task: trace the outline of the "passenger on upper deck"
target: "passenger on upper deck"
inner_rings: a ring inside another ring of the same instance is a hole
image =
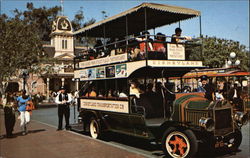
[[[176,28],[175,30],[175,34],[173,34],[171,39],[171,43],[178,43],[182,40],[191,40],[191,37],[187,37],[181,36],[182,30],[181,28]]]
[[[148,31],[144,31],[143,33],[142,31],[142,37],[140,38],[136,38],[137,41],[143,41],[139,44],[140,48],[140,52],[137,57],[137,59],[145,59],[146,55],[146,49],[147,47],[147,51],[153,51],[153,47],[151,42],[149,42],[153,40],[152,39],[150,40],[149,35],[150,35]],[[146,42],[146,40],[148,40],[150,41]],[[147,45],[145,44],[147,43]]]
[[[155,51],[165,53],[166,51],[166,49],[164,43],[166,40],[166,39],[165,35],[161,33],[157,33],[156,36],[155,42],[153,43],[153,47]]]
[[[166,59],[166,50],[165,43],[166,39],[165,35],[161,33],[157,33],[156,37],[154,38],[156,38],[153,44],[153,48],[154,50],[153,52],[149,52],[149,56],[148,54],[149,59]]]
[[[100,57],[104,57],[105,56],[103,44],[101,40],[97,40],[95,45],[94,46],[95,51],[96,49],[96,53],[97,55],[96,56]]]

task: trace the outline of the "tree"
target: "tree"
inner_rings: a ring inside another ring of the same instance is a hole
[[[26,11],[22,12],[18,12],[21,13],[22,16],[19,17],[26,21],[27,21],[28,24],[33,24],[37,29],[39,36],[40,37],[42,41],[49,41],[50,39],[50,37],[49,36],[52,30],[52,23],[56,18],[60,12],[61,11],[61,7],[56,6],[49,8],[44,7],[36,8],[33,5],[33,3],[27,3],[26,7],[27,9]],[[16,13],[17,13],[17,9],[15,12]]]
[[[1,15],[0,20],[0,59],[0,91],[2,95],[4,91],[7,86],[9,80],[10,81],[13,76],[19,77],[19,69],[28,69],[32,70],[32,66],[40,63],[45,60],[46,56],[44,56],[42,49],[42,43],[40,38],[36,30],[36,25],[28,23],[26,20],[22,20],[17,16],[13,18],[9,18],[5,15]]]
[[[210,37],[206,36],[203,40],[202,49],[202,56],[204,63],[204,65],[212,68],[216,68],[223,67],[228,59],[231,52],[235,52],[237,54],[237,58],[241,60],[241,63],[239,67],[244,70],[248,70],[249,60],[249,53],[246,49],[246,46],[242,45],[237,41],[223,39],[214,37]],[[194,59],[199,59],[201,56],[199,47],[198,47],[191,50],[191,58]]]
[[[50,37],[49,36],[52,30],[52,22],[54,21],[61,10],[61,8],[57,6],[49,8],[44,7],[36,8],[33,5],[33,3],[27,3],[27,9],[23,13],[17,9],[14,10],[14,17],[11,18],[3,14],[0,17],[0,92],[2,95],[9,82],[14,76],[18,77],[21,69],[25,68],[29,69],[29,72],[38,74],[46,74],[53,73],[54,71],[52,63],[54,63],[54,58],[49,58],[44,54],[42,45],[43,41],[49,41]],[[92,19],[84,23],[83,21],[84,19],[82,8],[77,13],[74,20],[72,21],[74,30],[80,29],[81,27],[89,25],[96,21]]]
[[[81,6],[80,8],[75,15],[73,20],[71,22],[73,29],[74,31],[75,29],[75,31],[87,26],[91,25],[91,24],[95,23],[96,20],[94,19],[93,18],[85,22],[84,23],[84,18],[83,9]],[[82,43],[86,45],[87,41],[89,43],[93,43],[94,39],[93,41],[93,38],[89,38],[85,39],[86,38],[81,36],[77,36],[75,37],[78,43]]]

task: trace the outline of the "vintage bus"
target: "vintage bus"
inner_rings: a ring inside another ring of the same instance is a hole
[[[161,144],[163,150],[167,157],[191,157],[197,152],[199,143],[200,142],[208,144],[213,148],[218,148],[225,147],[233,151],[237,149],[241,143],[242,135],[240,130],[241,126],[247,123],[246,115],[241,112],[233,113],[233,107],[227,102],[212,102],[204,98],[204,93],[179,93],[175,91],[176,85],[170,79],[174,77],[181,77],[192,69],[203,68],[202,61],[192,60],[189,56],[190,54],[185,51],[188,46],[196,47],[200,47],[199,41],[174,43],[169,40],[170,36],[160,35],[165,40],[151,40],[152,37],[147,31],[161,26],[168,25],[192,18],[199,17],[201,12],[187,8],[151,3],[144,3],[140,5],[104,20],[83,28],[75,32],[75,35],[88,38],[97,38],[99,40],[95,46],[88,44],[89,49],[79,54],[75,57],[74,76],[79,82],[79,120],[77,125],[72,126],[73,128],[77,127],[84,131],[89,131],[91,138],[101,138],[106,131],[116,132],[147,139]]]

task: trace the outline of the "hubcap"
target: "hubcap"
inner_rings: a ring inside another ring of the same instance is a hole
[[[90,133],[92,138],[96,139],[98,137],[97,126],[98,126],[94,120],[92,120],[90,126]]]
[[[188,138],[184,134],[180,132],[174,131],[167,136],[166,141],[166,147],[168,154],[175,158],[186,157],[188,154],[190,150],[190,144]]]

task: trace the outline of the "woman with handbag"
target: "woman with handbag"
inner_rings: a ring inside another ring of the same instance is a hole
[[[32,100],[31,99],[27,94],[26,96],[26,92],[24,89],[22,92],[22,95],[17,98],[18,106],[18,110],[20,113],[20,117],[21,123],[20,121],[20,126],[22,130],[22,135],[26,135],[28,131],[27,130],[27,125],[30,121],[30,112],[27,110],[26,109],[28,105],[28,101]]]

